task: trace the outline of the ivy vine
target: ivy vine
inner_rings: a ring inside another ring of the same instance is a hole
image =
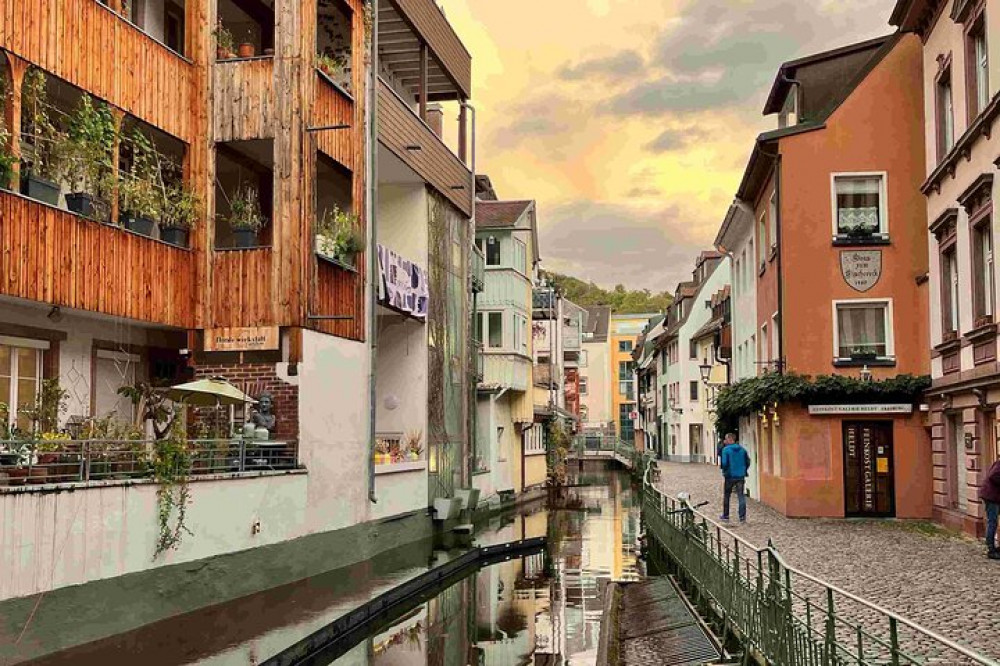
[[[155,442],[153,465],[154,478],[157,484],[157,514],[159,530],[154,558],[169,550],[176,548],[181,542],[184,534],[193,534],[186,526],[186,510],[190,500],[190,492],[188,481],[191,468],[191,457],[186,445],[186,441],[180,419],[175,419],[166,438]]]
[[[796,403],[804,405],[838,403],[862,404],[883,403],[916,403],[932,383],[928,376],[900,375],[879,381],[865,381],[858,378],[840,375],[825,375],[814,378],[805,375],[769,373],[740,381],[721,389],[717,397],[716,408],[716,421],[719,431],[736,431],[740,418],[753,415],[767,407],[775,404]]]

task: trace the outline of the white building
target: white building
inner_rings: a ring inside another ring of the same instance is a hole
[[[609,355],[610,351],[609,333],[611,309],[605,305],[586,308],[586,318],[582,344],[582,353],[580,363],[580,416],[584,429],[606,428],[612,420],[612,403],[611,398],[612,384]]]

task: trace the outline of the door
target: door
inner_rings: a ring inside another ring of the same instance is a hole
[[[843,423],[845,512],[848,517],[893,517],[895,512],[894,499],[894,470],[892,432],[892,422],[868,421]]]

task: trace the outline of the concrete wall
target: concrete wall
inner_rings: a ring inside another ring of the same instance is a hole
[[[612,420],[611,411],[611,371],[609,357],[609,341],[602,342],[584,342],[582,346],[587,356],[587,362],[586,367],[580,367],[580,377],[587,379],[588,389],[586,394],[581,394],[581,405],[587,407],[588,415],[586,421],[592,424],[602,424]]]

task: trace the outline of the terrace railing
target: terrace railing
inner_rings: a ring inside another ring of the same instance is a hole
[[[29,441],[0,441],[0,485],[11,486],[153,478],[157,443],[153,440],[71,440]],[[183,464],[191,477],[261,471],[294,469],[299,467],[297,442],[232,438],[186,440],[184,448]]]
[[[902,666],[934,664],[1000,666],[999,662],[901,616],[789,565],[772,544],[760,549],[707,518],[685,501],[666,495],[655,486],[656,466],[647,465],[643,478],[642,502],[647,546],[655,556],[663,554],[703,611],[720,619],[724,633],[736,636],[744,647],[767,663],[806,666]]]

